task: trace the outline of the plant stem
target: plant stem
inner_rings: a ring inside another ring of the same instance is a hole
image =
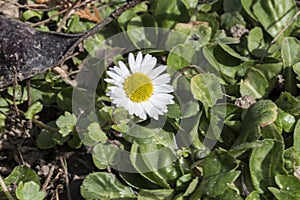
[[[0,177],[0,185],[4,193],[8,200],[14,200],[13,196],[11,195],[6,186],[3,179],[2,178],[1,174]]]
[[[32,120],[32,122],[38,126],[39,127],[55,133],[56,132],[58,132],[58,129],[51,127],[45,124],[37,119],[33,117]]]

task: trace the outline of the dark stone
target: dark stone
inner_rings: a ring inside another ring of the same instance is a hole
[[[16,74],[17,80],[23,80],[32,77],[37,74],[45,71],[60,64],[65,55],[72,46],[80,37],[80,35],[63,34],[52,32],[43,32],[35,29],[20,21],[5,17],[0,15],[0,88],[4,88],[13,83]]]

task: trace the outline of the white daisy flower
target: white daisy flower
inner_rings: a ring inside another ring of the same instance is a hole
[[[119,66],[114,66],[107,71],[107,75],[111,78],[105,78],[105,81],[113,86],[108,87],[107,95],[111,98],[113,104],[114,104],[118,107],[123,107],[128,110],[129,114],[133,114],[144,120],[149,116],[157,120],[159,115],[162,115],[167,112],[167,105],[174,103],[172,94],[168,94],[173,92],[174,90],[173,86],[169,84],[170,80],[170,75],[167,73],[163,73],[167,67],[166,65],[161,65],[156,68],[157,59],[148,54],[143,58],[142,52],[139,52],[135,60],[133,53],[129,53],[128,64],[129,62],[129,68],[121,61],[117,62]]]

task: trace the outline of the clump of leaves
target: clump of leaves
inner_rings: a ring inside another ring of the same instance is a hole
[[[95,47],[116,33],[127,31],[127,38],[136,49],[142,49],[164,38],[165,50],[148,49],[146,53],[151,53],[171,68],[174,75],[174,86],[179,94],[174,105],[170,105],[166,121],[163,128],[148,128],[146,122],[139,122],[138,126],[130,127],[124,118],[128,113],[123,109],[114,109],[105,95],[106,83],[100,79],[95,98],[95,113],[84,118],[87,128],[79,133],[76,131],[77,115],[72,110],[72,90],[67,81],[56,77],[49,73],[33,78],[30,94],[17,87],[22,95],[13,96],[13,88],[7,89],[7,94],[0,99],[0,126],[4,130],[6,113],[10,104],[23,104],[30,97],[32,104],[23,115],[40,126],[37,117],[43,108],[55,105],[57,112],[56,117],[42,124],[37,140],[38,146],[43,149],[49,149],[59,145],[68,145],[77,149],[84,143],[92,153],[94,165],[100,170],[86,176],[80,188],[82,197],[86,199],[162,199],[280,199],[300,199],[300,177],[300,74],[299,7],[295,0],[219,0],[212,1],[180,0],[160,1],[155,0],[141,3],[126,11],[116,20],[99,33],[84,41],[84,49],[72,58],[71,64],[77,66],[89,54],[93,56],[97,55]],[[17,183],[16,196],[20,199],[30,199],[34,193],[37,198],[43,198],[44,193],[39,191],[39,177],[30,169],[18,166],[5,180],[6,184]],[[69,33],[83,32],[96,25],[95,20],[88,21],[75,14],[70,16],[62,30]],[[34,17],[41,20],[54,14],[50,11],[38,12],[26,11],[23,17],[25,21]],[[112,10],[127,2],[121,1],[99,9],[100,18],[104,19]],[[254,101],[241,108],[235,102],[243,97],[251,97]],[[57,24],[64,22],[63,15],[58,15],[51,20]],[[110,168],[120,169],[124,163],[124,157],[129,170],[116,172]],[[149,35],[146,27],[153,27],[157,34]],[[165,35],[158,28],[166,28],[174,31]],[[44,30],[52,28],[47,24],[39,27]],[[114,45],[109,43],[108,47],[113,49]],[[176,33],[184,34],[181,39]],[[100,123],[95,123],[95,115]]]

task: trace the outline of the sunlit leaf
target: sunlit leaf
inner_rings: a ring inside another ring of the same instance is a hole
[[[282,143],[275,140],[268,139],[264,140],[262,145],[255,148],[253,150],[250,157],[250,164],[249,162],[251,178],[254,187],[259,193],[263,193],[267,192],[267,188],[271,186],[275,186],[275,182],[274,177],[279,174],[284,174],[283,163],[283,153],[284,147]]]
[[[119,181],[114,174],[110,173],[102,172],[96,172],[90,174],[86,176],[80,188],[81,194],[85,199],[104,200],[108,200],[112,199],[123,198],[134,199],[135,195],[131,189],[127,186],[126,186]]]
[[[40,189],[39,185],[36,183],[32,181],[24,183],[22,181],[18,186],[16,190],[16,196],[21,200],[33,200],[31,199],[38,200],[43,200],[45,196],[45,192],[43,191],[39,191]]]

